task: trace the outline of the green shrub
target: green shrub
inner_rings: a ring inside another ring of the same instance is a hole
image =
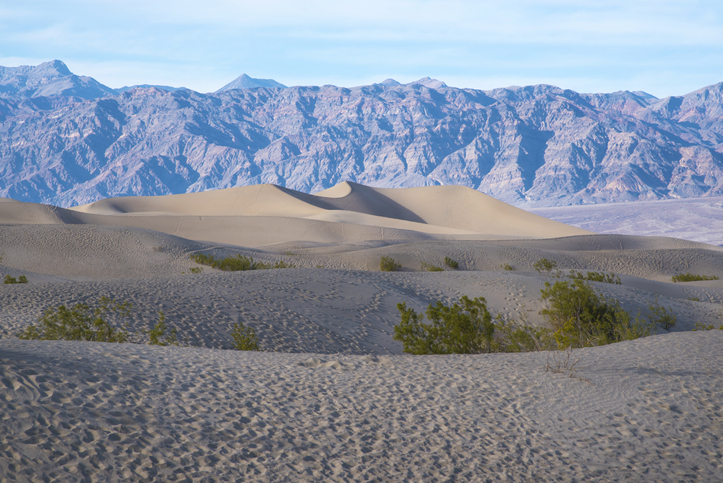
[[[716,330],[715,326],[711,325],[707,325],[700,323],[696,323],[694,328],[693,331],[701,331]],[[718,329],[723,330],[723,325],[719,325]]]
[[[203,272],[203,267],[192,267],[188,270],[193,274],[199,274]]]
[[[498,316],[495,326],[495,336],[493,346],[493,352],[524,352],[548,350],[554,350],[557,346],[552,330],[548,328],[540,328],[534,327],[524,324],[519,324],[512,321],[505,320]]]
[[[448,257],[445,257],[444,261],[446,265],[453,269],[458,269],[458,262]]]
[[[397,271],[402,266],[396,262],[393,258],[386,256],[382,256],[380,262],[380,270],[383,271],[389,272],[393,271]]]
[[[614,284],[621,284],[620,278],[613,273],[607,274],[600,272],[590,271],[584,274],[582,272],[578,272],[574,270],[570,270],[568,278],[584,280]]]
[[[563,281],[557,282],[553,285],[545,281],[545,289],[541,290],[542,299],[548,306],[540,312],[552,326],[555,338],[561,348],[596,346],[641,337],[650,333],[650,325],[637,318],[633,321],[627,313],[614,301],[609,301],[598,295],[586,281],[575,279],[571,282]]]
[[[259,351],[258,339],[254,329],[250,327],[246,327],[243,323],[239,322],[234,324],[231,334],[233,339],[233,347],[235,350],[248,351]]]
[[[168,335],[166,335],[167,328],[165,322],[166,318],[163,312],[159,310],[159,320],[152,330],[148,331],[149,341],[149,345],[166,346],[178,346],[179,344],[177,338],[177,330],[174,328],[169,331]]]
[[[18,283],[28,283],[28,280],[26,276],[24,275],[20,275],[18,279]]]
[[[254,264],[252,269],[256,270],[257,269],[276,269],[291,268],[295,268],[295,265],[286,262],[282,260],[276,262],[273,264],[269,264],[261,262],[257,262]]]
[[[671,280],[676,283],[681,282],[703,281],[714,280],[719,280],[719,276],[712,276],[702,275],[696,274],[686,273],[684,274],[674,275]]]
[[[6,275],[4,280],[4,284],[17,284],[18,282],[16,278],[11,276],[12,275]]]
[[[430,304],[426,312],[430,324],[423,323],[424,315],[407,308],[405,303],[398,304],[397,307],[401,314],[401,322],[395,326],[393,339],[403,343],[403,351],[412,354],[473,354],[487,352],[491,352],[493,336],[495,327],[486,305],[486,299],[479,297],[471,300],[465,295],[450,308],[438,301],[435,306]]]
[[[429,264],[425,262],[421,262],[421,269],[423,270],[435,272],[444,271],[444,269],[440,267]]]
[[[31,325],[24,331],[17,334],[20,339],[49,340],[68,340],[122,343],[128,341],[128,333],[126,328],[114,328],[105,318],[110,315],[122,318],[130,316],[131,304],[127,303],[120,303],[103,296],[99,301],[97,307],[91,310],[89,306],[84,304],[77,304],[69,309],[62,305],[58,306],[57,309],[48,308],[39,320],[38,325]]]
[[[514,271],[514,269],[511,265],[507,264],[502,264],[501,267],[502,267],[504,271]]]
[[[675,315],[671,311],[660,305],[659,305],[657,299],[654,304],[649,305],[650,314],[649,319],[652,325],[657,325],[667,331],[669,331],[676,325],[677,319]]]
[[[238,254],[234,256],[230,256],[220,259],[215,258],[213,255],[207,255],[199,252],[190,255],[191,260],[197,263],[221,270],[226,271],[241,271],[263,269],[295,268],[295,265],[282,261],[278,261],[273,264],[269,264],[262,262],[254,262],[253,258]],[[200,273],[191,268],[191,273]],[[201,267],[194,267],[197,269]]]
[[[699,302],[700,302],[700,298],[698,297],[691,297],[686,300],[692,301]]]
[[[557,262],[546,258],[542,258],[533,264],[533,268],[539,273],[545,272],[549,275],[551,271],[557,267]]]

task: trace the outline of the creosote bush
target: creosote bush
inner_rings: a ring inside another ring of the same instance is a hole
[[[463,296],[459,302],[450,307],[444,306],[439,300],[436,305],[430,305],[426,312],[429,324],[423,322],[424,314],[417,314],[412,308],[407,308],[405,303],[398,304],[397,307],[401,314],[401,322],[394,327],[394,339],[403,343],[404,351],[413,354],[472,354],[490,352],[494,327],[491,316],[487,308],[485,299],[480,297],[470,300],[467,296]]]
[[[514,271],[514,268],[509,264],[502,264],[501,267],[502,267],[504,271]]]
[[[447,266],[453,269],[458,269],[458,262],[454,260],[449,257],[445,257],[444,261]]]
[[[547,303],[547,307],[540,312],[545,317],[552,327],[556,341],[560,347],[585,347],[603,345],[624,340],[630,340],[651,334],[653,324],[639,319],[631,320],[629,314],[622,309],[616,301],[609,300],[597,294],[585,280],[575,279],[570,282],[560,281],[552,285],[545,281],[545,289],[541,290],[541,299]]]
[[[16,334],[20,339],[37,340],[65,340],[122,343],[131,342],[138,342],[146,334],[149,338],[149,345],[165,346],[170,345],[178,346],[177,333],[175,328],[168,331],[163,312],[159,310],[159,321],[151,331],[142,330],[138,333],[134,334],[129,333],[127,322],[121,326],[120,320],[130,317],[132,306],[129,302],[118,302],[107,297],[101,297],[93,309],[85,304],[77,304],[70,308],[62,304],[56,308],[47,308],[37,325],[31,325],[25,330]]]
[[[178,346],[177,331],[175,328],[171,329],[167,335],[166,332],[168,329],[165,323],[166,318],[163,312],[159,310],[159,320],[152,330],[148,331],[149,341],[149,345],[166,346]]]
[[[21,275],[18,279],[15,278],[10,275],[6,275],[4,280],[4,284],[19,284],[28,283],[28,279],[25,275]]]
[[[106,297],[101,297],[96,308],[91,310],[89,306],[84,304],[77,304],[70,308],[61,305],[56,309],[48,308],[39,320],[38,325],[31,325],[24,331],[17,334],[20,339],[51,340],[67,340],[122,343],[128,341],[127,326],[123,328],[115,328],[106,320],[109,316],[117,318],[122,318],[130,316],[131,304],[126,302],[120,303]]]
[[[652,325],[657,325],[669,332],[676,324],[678,318],[669,310],[658,304],[657,297],[654,304],[649,305],[650,314],[649,319]]]
[[[680,274],[672,276],[672,281],[676,283],[681,282],[704,281],[715,280],[719,280],[719,276],[712,276],[702,275],[696,274],[686,273],[684,274]]]
[[[426,314],[430,323],[423,322],[424,317],[402,303],[397,305],[402,321],[394,327],[394,340],[403,342],[404,352],[415,354],[434,354],[500,352],[519,352],[549,350],[569,351],[575,348],[601,345],[648,336],[656,325],[675,324],[674,315],[656,304],[650,306],[651,313],[646,321],[636,316],[634,320],[617,302],[598,295],[587,281],[580,279],[570,281],[546,282],[540,298],[548,305],[541,312],[552,328],[539,328],[504,319],[500,314],[493,319],[487,308],[485,299],[481,297],[471,300],[466,296],[448,308],[438,301],[435,305],[429,305]]]
[[[238,254],[234,256],[229,256],[224,258],[218,259],[211,255],[207,255],[199,252],[190,255],[191,260],[197,263],[224,271],[240,271],[266,269],[295,268],[295,266],[284,261],[278,261],[273,264],[261,262],[254,262],[253,258]],[[192,268],[192,273],[196,273]]]
[[[259,351],[258,338],[254,329],[250,327],[246,327],[243,323],[239,322],[234,324],[233,329],[231,333],[233,341],[232,345],[235,350],[248,351]]]
[[[542,258],[533,264],[533,268],[539,273],[545,272],[549,275],[551,271],[557,267],[557,262],[546,258]]]
[[[434,272],[444,271],[444,269],[440,267],[436,266],[430,264],[425,262],[421,262],[421,269],[424,270]]]
[[[388,256],[382,256],[380,262],[380,270],[383,271],[389,272],[393,271],[397,271],[402,266],[392,258]]]
[[[613,273],[607,274],[600,272],[590,271],[585,273],[574,271],[576,270],[571,269],[567,277],[572,279],[576,279],[615,284],[621,284],[620,278]]]

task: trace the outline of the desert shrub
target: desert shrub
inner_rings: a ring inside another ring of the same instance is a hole
[[[453,269],[458,269],[458,262],[454,260],[449,257],[445,257],[444,261],[446,265]]]
[[[578,272],[574,270],[570,270],[568,278],[584,280],[614,284],[621,284],[620,278],[613,273],[607,274],[600,272],[590,271],[584,274],[582,272]]]
[[[127,326],[123,328],[113,327],[106,319],[109,315],[118,318],[124,318],[130,316],[131,304],[126,302],[120,303],[106,297],[101,297],[96,307],[92,309],[86,304],[77,304],[70,309],[61,304],[56,309],[48,308],[41,317],[37,325],[31,325],[24,331],[17,334],[20,339],[53,340],[68,340],[123,343],[128,340]]]
[[[501,267],[502,267],[504,271],[514,271],[514,269],[511,265],[507,264],[502,264]]]
[[[24,275],[20,275],[18,279],[18,283],[28,283],[28,280],[26,276]]]
[[[393,258],[386,256],[382,256],[380,262],[380,270],[389,272],[392,271],[397,271],[402,266],[396,262]]]
[[[541,290],[542,299],[548,306],[540,312],[553,327],[555,339],[560,347],[583,347],[607,344],[639,337],[649,333],[648,325],[636,318],[633,322],[630,317],[615,301],[610,301],[601,296],[584,280],[575,279],[570,282],[561,280],[553,285],[545,281],[545,289]]]
[[[207,255],[199,252],[190,255],[191,260],[197,263],[221,270],[226,271],[241,271],[263,269],[294,268],[296,266],[283,261],[278,261],[273,264],[269,264],[262,262],[254,262],[253,258],[238,254],[219,259],[216,258],[212,255]],[[195,271],[191,269],[192,273],[200,273]]]
[[[174,328],[169,331],[166,336],[166,332],[168,329],[165,323],[166,318],[163,312],[159,310],[159,320],[152,330],[148,331],[149,341],[149,345],[166,346],[172,345],[177,346],[179,345],[177,337],[177,330]]]
[[[693,331],[701,331],[716,330],[715,326],[711,325],[707,325],[700,323],[696,323],[694,328]],[[718,329],[723,330],[723,325],[719,325]]]
[[[424,315],[407,308],[405,303],[398,304],[397,307],[401,315],[401,322],[394,326],[394,335],[392,339],[403,342],[403,351],[412,354],[471,354],[487,352],[491,352],[495,326],[486,305],[486,300],[481,297],[470,300],[467,296],[463,296],[458,303],[454,303],[451,307],[445,306],[439,301],[434,305],[429,305],[426,312],[429,324],[423,323]]]
[[[259,262],[254,263],[252,269],[256,270],[257,269],[276,269],[291,268],[295,268],[295,265],[286,262],[282,260],[274,263],[274,264]]]
[[[519,324],[513,321],[503,319],[500,315],[496,318],[493,348],[493,352],[524,352],[548,350],[555,349],[557,345],[553,335],[553,331],[548,328],[542,328],[534,327],[524,324]]]
[[[232,345],[235,350],[250,351],[259,351],[258,339],[254,329],[250,327],[246,327],[243,323],[239,322],[234,324],[231,334],[233,339]]]
[[[12,275],[6,275],[4,280],[4,284],[17,284],[18,282],[16,278],[11,276]]]
[[[652,325],[657,325],[667,331],[669,331],[676,325],[677,319],[675,315],[668,309],[658,304],[657,298],[655,303],[648,306],[650,312],[649,319]]]
[[[702,275],[696,274],[686,273],[684,274],[680,274],[672,276],[672,281],[676,283],[681,282],[703,281],[714,280],[719,280],[719,276],[712,276]]]
[[[549,275],[551,271],[557,267],[557,262],[546,258],[542,258],[533,264],[533,268],[539,273],[545,272]]]
[[[430,264],[425,262],[421,262],[421,269],[423,270],[435,272],[442,271],[444,271],[444,269],[440,267],[436,266]]]
[[[192,267],[188,270],[193,274],[199,274],[203,272],[203,267]]]
[[[700,298],[698,297],[691,297],[686,300],[692,301],[699,302],[700,302]]]

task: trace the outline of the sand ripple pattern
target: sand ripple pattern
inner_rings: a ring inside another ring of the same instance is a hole
[[[543,372],[544,354],[505,354],[484,356],[361,356],[253,353],[185,348],[161,348],[133,345],[1,340],[0,350],[0,475],[8,480],[27,481],[377,481],[716,481],[723,472],[723,376],[723,333],[716,332],[671,334],[579,352],[581,380]]]

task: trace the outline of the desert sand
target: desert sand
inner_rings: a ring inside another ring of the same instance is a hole
[[[569,481],[714,481],[723,477],[723,375],[723,330],[691,332],[697,322],[718,327],[722,318],[723,284],[720,280],[673,284],[670,276],[686,272],[723,276],[723,248],[675,238],[598,234],[536,216],[460,186],[384,190],[346,182],[313,196],[269,185],[151,198],[114,198],[70,209],[6,200],[0,202],[0,275],[27,276],[29,284],[0,285],[0,478],[18,481]],[[420,311],[437,300],[450,304],[463,295],[485,297],[492,313],[533,325],[542,326],[540,291],[551,277],[532,268],[541,257],[557,261],[559,269],[613,271],[623,284],[592,283],[599,293],[616,299],[632,314],[646,315],[650,304],[657,302],[677,315],[677,326],[644,339],[574,351],[575,371],[556,373],[544,370],[555,354],[545,352],[464,356],[410,356],[392,338],[400,301]],[[50,307],[96,302],[101,295],[134,304],[129,330],[151,329],[162,310],[186,347],[56,341],[24,341],[14,337]],[[295,268],[226,273],[193,263],[188,255],[198,252],[219,256],[240,254],[268,263],[283,261]],[[262,352],[239,352],[232,349],[230,332],[237,321],[256,329]],[[379,272],[379,258],[390,255],[403,266],[398,272]],[[444,265],[445,256],[460,263],[456,271]],[[424,271],[422,263],[445,268],[439,272]]]

